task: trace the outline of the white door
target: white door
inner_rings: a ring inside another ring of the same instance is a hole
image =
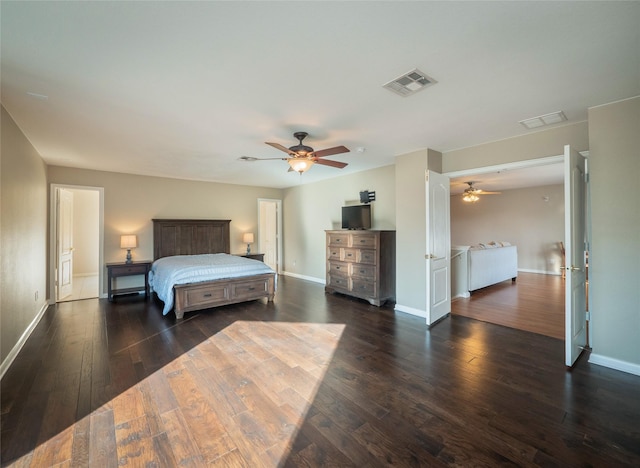
[[[61,188],[58,189],[57,218],[57,238],[58,242],[57,249],[57,283],[56,293],[57,301],[64,299],[72,294],[73,266],[73,192]]]
[[[566,145],[564,150],[565,166],[564,181],[565,205],[565,257],[566,278],[565,287],[565,364],[572,367],[587,343],[586,298],[586,268],[585,249],[586,211],[585,207],[586,193],[586,166],[584,157]]]
[[[279,244],[279,210],[280,200],[259,200],[258,252],[264,253],[264,262],[275,271],[279,273],[279,253],[280,249]]]
[[[450,255],[450,182],[448,177],[432,171],[427,171],[426,180],[426,203],[427,215],[426,240],[427,296],[427,324],[430,326],[451,312]]]

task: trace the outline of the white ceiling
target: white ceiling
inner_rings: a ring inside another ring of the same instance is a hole
[[[589,107],[640,95],[640,2],[73,2],[1,2],[1,7],[1,59],[2,103],[47,163],[63,166],[273,187],[287,187],[392,164],[396,156],[428,147],[442,152],[528,133],[517,121],[555,111],[564,111],[569,124],[586,120]],[[329,158],[350,163],[344,170],[317,165],[303,175],[288,173],[285,161],[240,162],[241,156],[270,158],[285,155],[263,142],[294,145],[293,131],[307,131],[310,136],[304,143],[319,149],[345,144],[353,152]],[[416,67],[438,82],[410,97],[401,97],[383,88],[383,84]]]

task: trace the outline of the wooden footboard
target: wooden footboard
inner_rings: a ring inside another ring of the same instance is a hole
[[[204,309],[242,302],[254,300],[266,297],[269,302],[273,301],[275,293],[275,272],[259,275],[186,284],[174,286],[174,309],[177,319],[182,319],[185,312]]]

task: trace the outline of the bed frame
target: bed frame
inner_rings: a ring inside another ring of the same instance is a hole
[[[221,253],[230,253],[230,220],[153,219],[154,239],[154,260],[167,256]],[[185,312],[193,311],[264,298],[266,297],[269,302],[273,301],[275,293],[275,273],[178,285],[174,285],[174,311],[177,319],[182,319]]]

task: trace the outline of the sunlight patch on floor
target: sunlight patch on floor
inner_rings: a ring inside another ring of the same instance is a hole
[[[63,431],[44,442],[9,466],[51,466],[59,464],[88,464],[92,467],[107,461],[121,465],[138,466],[161,463],[160,455],[170,454],[177,465],[219,463],[230,466],[276,466],[286,458],[329,366],[344,329],[345,324],[327,324],[239,321],[228,326]],[[137,353],[133,347],[126,352]]]

